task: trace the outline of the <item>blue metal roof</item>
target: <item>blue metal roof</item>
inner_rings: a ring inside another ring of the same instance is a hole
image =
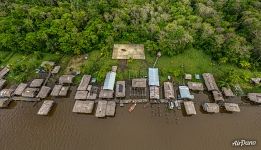
[[[116,73],[114,72],[108,72],[106,75],[106,77],[104,83],[103,89],[108,90],[113,90],[114,89],[115,79],[116,77]]]
[[[191,95],[188,87],[186,86],[179,86],[180,96],[182,99],[194,99],[194,95]]]
[[[152,86],[159,86],[159,79],[158,68],[149,68],[149,85]]]

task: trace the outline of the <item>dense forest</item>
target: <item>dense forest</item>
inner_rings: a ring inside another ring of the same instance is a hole
[[[0,3],[0,50],[5,51],[12,51],[26,53],[31,53],[37,51],[52,53],[77,54],[86,53],[95,50],[99,50],[103,52],[111,51],[113,43],[143,43],[146,49],[150,54],[154,54],[159,50],[165,55],[172,56],[184,52],[190,48],[194,48],[202,50],[209,55],[218,63],[229,63],[234,64],[242,68],[259,70],[261,65],[261,2],[258,0],[2,0]]]

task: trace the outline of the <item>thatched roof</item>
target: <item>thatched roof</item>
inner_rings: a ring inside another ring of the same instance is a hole
[[[0,79],[2,79],[10,70],[6,67],[4,68],[0,71]]]
[[[224,100],[222,93],[219,91],[212,91],[213,97],[214,95],[214,100],[217,102],[221,101],[225,101]]]
[[[238,104],[232,103],[224,103],[225,108],[227,111],[234,112],[240,112],[240,108],[239,108]]]
[[[206,112],[213,113],[219,113],[219,105],[215,103],[204,103],[202,106],[204,111],[205,110]]]
[[[175,94],[174,90],[173,83],[169,82],[164,82],[164,93],[165,99],[175,99],[175,95],[173,94]]]
[[[231,97],[235,96],[231,89],[230,88],[222,87],[222,90],[225,96],[227,97]]]
[[[39,92],[37,96],[35,97],[39,98],[43,98],[42,99],[46,98],[49,94],[51,90],[51,88],[46,86],[42,86],[42,87]]]
[[[112,59],[131,59],[129,58],[134,59],[145,59],[144,46],[145,45],[139,44],[114,44],[113,52],[112,57]]]
[[[197,91],[203,91],[204,89],[203,84],[199,82],[188,82],[188,85],[189,89]]]
[[[159,91],[159,87],[157,86],[150,86],[150,99],[160,99]]]
[[[125,97],[125,81],[117,81],[116,84],[116,94],[115,94],[117,98],[121,98]]]
[[[55,85],[50,95],[53,96],[59,96],[60,90],[61,92],[62,85]]]
[[[0,98],[0,108],[4,108],[8,107],[8,106],[11,101],[11,99],[7,98]]]
[[[184,104],[186,112],[188,115],[196,115],[196,112],[194,104],[192,101],[184,101]]]
[[[39,88],[27,88],[23,91],[22,96],[24,97],[28,97],[32,98],[36,96],[36,95],[39,90]]]
[[[79,113],[85,113],[89,114],[87,113],[92,113],[94,106],[94,101],[84,101],[76,100],[73,108],[72,112]]]
[[[3,87],[4,88],[6,81],[7,80],[1,79],[0,80],[0,91]]]
[[[69,86],[62,86],[62,87],[59,93],[59,96],[67,96],[69,90]]]
[[[87,90],[87,88],[89,84],[91,79],[91,75],[84,75],[82,78],[80,83],[77,89],[78,91],[82,91]]]
[[[59,84],[72,84],[73,82],[73,80],[75,76],[73,75],[62,75],[59,79]]]
[[[31,82],[30,87],[33,88],[37,88],[41,87],[42,83],[43,85],[44,79],[35,79]]]
[[[248,97],[250,101],[257,103],[260,103],[261,105],[261,93],[248,93]]]
[[[48,115],[48,114],[52,107],[54,103],[54,101],[50,100],[45,100],[39,110],[37,114],[40,115]]]
[[[0,97],[11,97],[14,91],[14,89],[4,89],[0,91]]]
[[[140,78],[136,79],[132,79],[132,87],[137,88],[146,88],[147,84],[147,79],[145,78]]]
[[[89,92],[87,91],[77,91],[74,99],[79,100],[86,100],[87,98],[87,96]]]
[[[60,70],[61,66],[55,66],[51,72],[53,74],[57,74]]]
[[[14,92],[14,95],[21,96],[24,90],[26,89],[27,85],[26,83],[20,83]]]
[[[219,91],[219,89],[216,83],[213,75],[209,73],[205,73],[201,76],[203,76],[205,82],[206,88],[207,86],[208,91],[215,91],[213,90]]]

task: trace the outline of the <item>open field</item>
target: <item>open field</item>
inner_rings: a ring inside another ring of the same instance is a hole
[[[102,53],[99,51],[94,51],[88,54],[88,59],[79,59],[84,56],[73,56],[57,54],[39,53],[27,54],[4,52],[0,50],[1,66],[7,65],[11,67],[11,71],[7,77],[8,83],[11,84],[27,81],[33,78],[37,77],[36,69],[40,66],[41,62],[46,60],[53,61],[62,66],[61,74],[68,73],[73,64],[78,63],[75,65],[81,72],[81,74],[90,74],[95,77],[99,83],[103,83],[106,73],[111,70],[111,66],[118,65],[118,69],[117,80],[122,80],[130,78],[134,78],[147,76],[147,71],[148,67],[152,67],[156,58],[146,53],[146,60],[136,60],[120,61],[111,59],[111,53]],[[261,86],[254,86],[248,82],[251,77],[261,76],[261,72],[253,72],[249,70],[241,69],[235,66],[226,64],[217,64],[211,60],[211,58],[203,52],[199,50],[192,49],[186,51],[183,53],[173,57],[161,56],[156,65],[160,71],[160,78],[161,82],[166,81],[168,75],[173,77],[175,81],[182,83],[183,79],[184,73],[197,74],[201,74],[205,72],[213,73],[220,85],[222,86],[222,82],[230,70],[237,76],[234,82],[239,83],[246,92],[261,92]],[[81,75],[76,77],[75,83],[77,83],[81,80]]]

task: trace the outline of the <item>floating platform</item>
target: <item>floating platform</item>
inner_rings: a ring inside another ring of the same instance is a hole
[[[75,98],[73,99],[78,100],[86,100],[87,99],[88,91],[77,91],[75,95]]]
[[[72,112],[77,113],[85,113],[87,114],[92,113],[94,105],[94,101],[83,101],[77,100],[76,99],[75,104],[73,108]]]
[[[37,114],[40,115],[48,115],[48,114],[52,107],[54,103],[54,101],[50,100],[45,100],[42,105]]]
[[[8,106],[11,101],[11,99],[9,98],[0,98],[0,108],[4,108],[8,107]]]
[[[184,101],[184,104],[187,115],[196,115],[196,112],[194,104],[192,101]]]
[[[33,102],[40,101],[40,98],[24,97],[19,96],[15,96],[11,98],[16,101],[22,101]]]
[[[14,90],[14,95],[21,96],[24,90],[26,89],[27,85],[26,83],[20,83],[17,87],[15,91]]]
[[[95,116],[99,118],[107,116],[106,115],[106,113],[107,101],[103,100],[99,100],[101,101],[98,101],[98,104],[96,110]]]
[[[115,115],[116,103],[115,101],[108,101],[107,103],[106,112],[106,116],[114,116]]]

